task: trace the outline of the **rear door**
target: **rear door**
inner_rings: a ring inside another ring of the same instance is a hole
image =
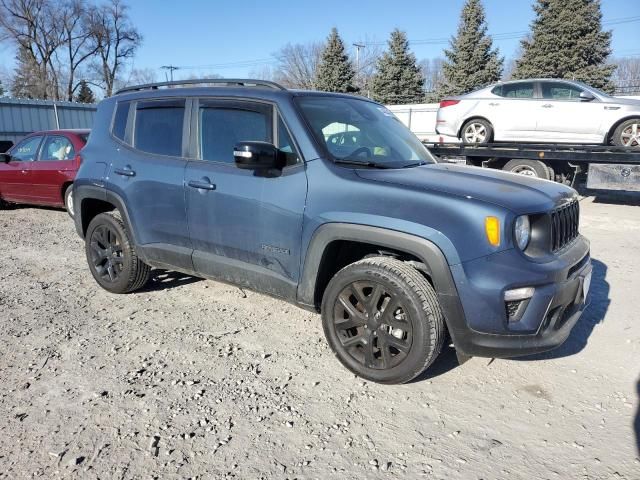
[[[29,203],[33,197],[31,183],[31,166],[37,157],[43,137],[42,135],[35,135],[24,139],[7,152],[11,154],[11,161],[7,163],[0,163],[0,194],[1,198],[8,201],[23,202]]]
[[[112,133],[116,139],[122,140],[122,144],[113,158],[108,176],[105,180],[109,190],[116,194],[125,204],[138,242],[147,258],[155,263],[191,271],[191,248],[187,225],[183,182],[186,163],[185,152],[188,127],[185,121],[185,114],[188,101],[184,98],[159,98],[117,103]]]
[[[196,160],[188,162],[185,178],[189,231],[194,249],[193,258],[194,267],[198,272],[285,298],[294,298],[299,275],[301,233],[307,186],[305,168],[289,132],[272,104],[255,101],[210,99],[202,99],[194,107],[193,119]],[[234,164],[233,149],[235,144],[241,141],[263,141],[274,143],[287,158],[287,166],[282,171],[266,173],[238,169]]]
[[[44,141],[38,157],[31,165],[31,181],[33,188],[33,194],[39,203],[61,206],[64,205],[63,196],[63,186],[74,179],[76,167],[76,150],[70,139],[63,135],[47,135]]]
[[[541,81],[540,85],[542,100],[540,104],[540,114],[537,129],[540,136],[547,141],[586,143],[601,143],[603,139],[601,127],[605,111],[602,102],[595,98],[590,101],[584,101],[579,97],[583,90],[577,86],[566,82],[556,81]]]
[[[536,126],[538,121],[539,107],[536,97],[535,82],[515,82],[496,86],[492,91],[498,98],[486,100],[486,105],[487,116],[494,126],[494,139],[500,141],[510,140],[515,141],[533,141],[536,136]]]

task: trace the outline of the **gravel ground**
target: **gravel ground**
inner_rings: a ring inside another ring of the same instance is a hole
[[[223,284],[159,271],[142,293],[120,296],[108,294],[97,286],[86,267],[82,244],[65,212],[24,207],[0,212],[0,405],[0,478],[260,478],[609,479],[640,479],[638,410],[640,360],[640,207],[583,199],[582,232],[591,239],[595,270],[591,305],[564,347],[548,354],[517,360],[472,359],[460,366],[449,347],[427,373],[409,386],[382,386],[362,381],[342,368],[325,344],[319,317],[277,300]]]

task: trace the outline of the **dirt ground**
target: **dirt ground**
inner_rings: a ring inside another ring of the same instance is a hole
[[[326,346],[319,317],[274,299],[218,283],[160,272],[142,293],[120,296],[108,294],[97,286],[86,267],[83,247],[66,212],[23,207],[0,212],[0,478],[126,478],[353,479],[357,478],[510,479],[640,479],[640,428],[638,422],[640,382],[640,207],[586,198],[582,201],[582,232],[591,240],[595,271],[590,306],[565,345],[552,353],[516,360],[473,359],[459,366],[453,351],[448,348],[430,370],[415,382],[405,386],[381,386],[360,380],[342,368]]]

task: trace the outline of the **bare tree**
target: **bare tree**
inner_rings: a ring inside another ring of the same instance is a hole
[[[443,58],[439,57],[432,59],[425,59],[419,62],[420,67],[425,80],[424,86],[425,92],[430,93],[435,91],[443,80],[444,79],[442,67],[444,62]]]
[[[58,74],[53,64],[54,55],[64,42],[64,37],[57,21],[56,5],[51,0],[0,0],[0,39],[9,40],[15,44],[20,52],[21,58],[31,66],[30,73],[31,77],[27,81],[30,94],[37,98],[50,98],[59,99],[60,95],[59,89]]]
[[[613,75],[613,79],[616,94],[621,95],[640,95],[640,57],[623,57],[614,61],[614,63],[617,67]]]
[[[321,57],[323,45],[320,41],[306,44],[286,44],[275,56],[277,63],[275,79],[287,87],[292,88],[312,89],[314,80],[316,69]]]
[[[85,0],[70,0],[60,6],[58,13],[59,24],[62,31],[62,37],[64,41],[64,51],[63,60],[58,60],[59,69],[66,77],[66,90],[65,95],[67,100],[72,101],[76,91],[80,86],[81,82],[76,81],[76,74],[81,66],[89,59],[96,54],[98,46],[92,40],[92,26]]]
[[[97,60],[94,65],[94,69],[98,75],[98,82],[104,90],[107,97],[113,94],[114,86],[123,67],[128,60],[132,58],[142,41],[142,37],[131,23],[127,12],[128,8],[121,0],[110,0],[107,4],[93,8],[89,14],[91,29],[91,40],[96,51]]]

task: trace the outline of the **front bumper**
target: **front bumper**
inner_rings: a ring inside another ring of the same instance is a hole
[[[567,338],[588,304],[585,283],[592,273],[588,241],[580,235],[575,242],[553,261],[540,264],[528,260],[519,252],[511,250],[451,268],[460,297],[464,321],[450,322],[450,332],[457,350],[467,356],[508,357],[526,355],[546,351],[560,346]],[[509,322],[504,300],[504,290],[532,285],[536,289],[519,322]]]

